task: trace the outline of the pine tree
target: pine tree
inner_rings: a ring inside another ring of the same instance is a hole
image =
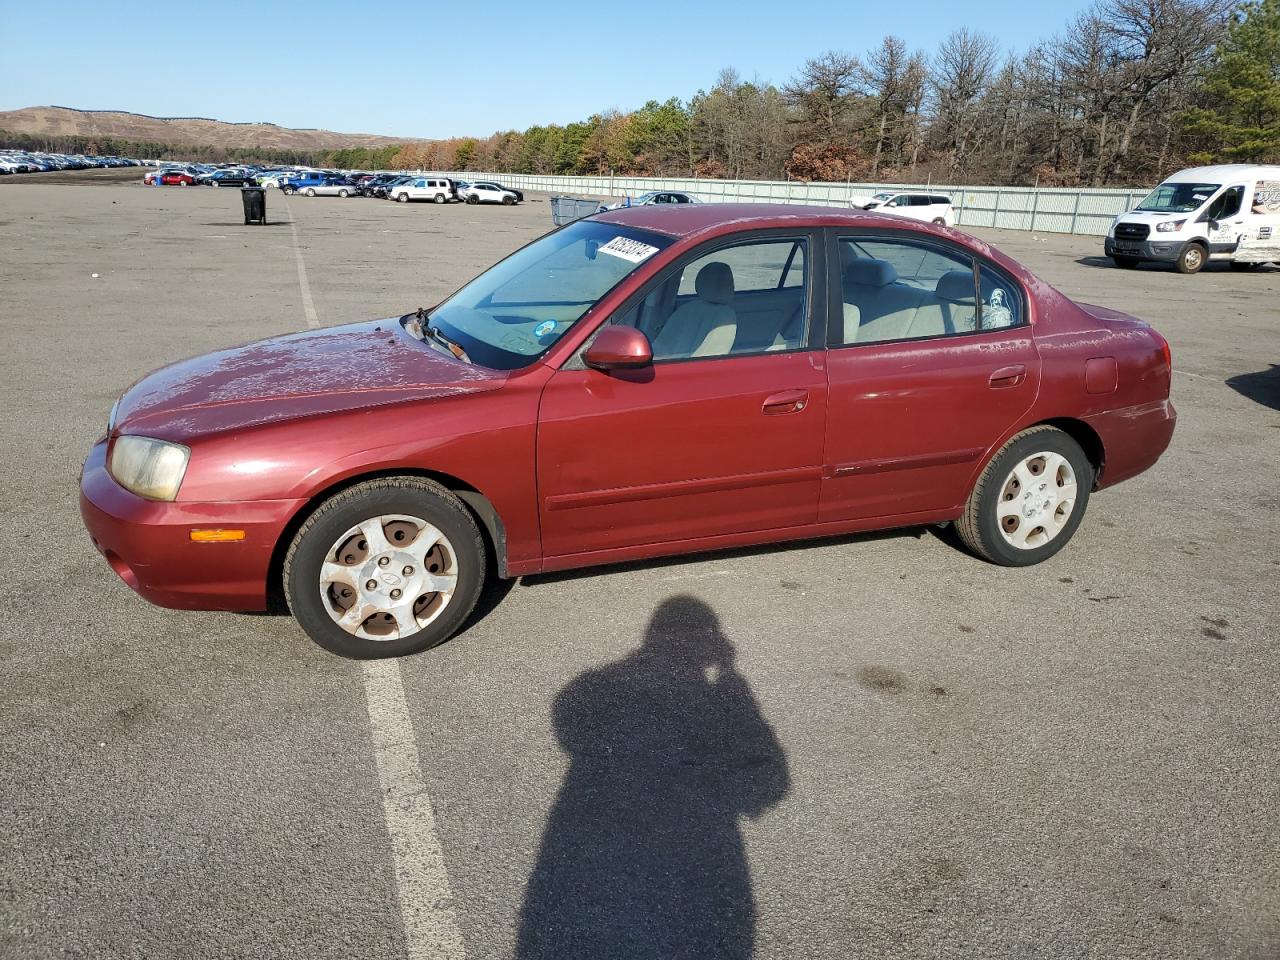
[[[1254,0],[1243,5],[1216,52],[1215,61],[1206,74],[1204,86],[1204,106],[1188,112],[1186,128],[1188,133],[1206,149],[1193,157],[1201,163],[1222,159],[1252,161],[1280,160],[1280,0]]]

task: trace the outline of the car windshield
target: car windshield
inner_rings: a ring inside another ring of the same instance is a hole
[[[886,201],[898,195],[892,192],[883,192],[873,195],[872,200],[882,202]]]
[[[1189,213],[1199,208],[1220,188],[1221,184],[1177,183],[1165,183],[1154,189],[1136,209],[1140,211],[1170,213]]]
[[[426,324],[460,348],[474,363],[506,371],[526,366],[552,346],[605,295],[652,256],[673,242],[672,237],[608,223],[578,221],[538,239],[483,273],[430,313]],[[429,331],[423,330],[424,339],[430,339]]]

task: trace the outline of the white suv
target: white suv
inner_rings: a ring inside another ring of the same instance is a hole
[[[470,204],[483,203],[500,203],[506,205],[514,205],[518,199],[515,193],[492,184],[480,182],[471,184],[459,191],[459,198]]]
[[[864,199],[851,199],[848,204],[855,209],[875,210],[941,225],[955,226],[955,219],[950,197],[942,195],[902,191],[884,191],[874,195],[869,201]]]
[[[404,203],[414,200],[428,200],[438,203],[444,203],[455,198],[452,181],[444,178],[418,177],[396,185],[389,190],[388,198]]]

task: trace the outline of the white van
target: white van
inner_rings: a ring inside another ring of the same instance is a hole
[[[1233,269],[1250,269],[1267,262],[1280,262],[1280,166],[1235,164],[1192,168],[1176,173],[1150,193],[1136,209],[1119,215],[1113,222],[1104,241],[1104,251],[1119,267],[1131,268],[1143,261],[1174,263],[1180,272],[1193,275],[1208,262],[1228,262]]]

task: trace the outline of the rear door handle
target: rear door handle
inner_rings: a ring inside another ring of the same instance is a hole
[[[785,390],[769,396],[763,402],[762,410],[765,415],[777,415],[800,412],[807,406],[808,398],[808,390],[801,389]]]
[[[989,387],[994,388],[1003,388],[1016,386],[1022,383],[1025,378],[1026,372],[1025,364],[1016,364],[999,368],[989,376]]]

